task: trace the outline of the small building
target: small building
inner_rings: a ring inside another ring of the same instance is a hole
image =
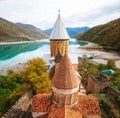
[[[108,87],[110,83],[110,79],[109,81],[106,76],[102,74],[91,74],[88,76],[88,80],[87,91],[91,93],[99,93],[104,91],[104,89]]]

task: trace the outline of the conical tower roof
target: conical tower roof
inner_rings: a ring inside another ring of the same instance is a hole
[[[50,39],[61,39],[66,40],[64,39],[69,39],[69,36],[64,26],[64,24],[61,18],[60,14],[59,13],[56,21],[54,27],[50,36]]]
[[[53,86],[57,87],[55,88],[64,89],[70,89],[78,87],[80,83],[80,81],[76,74],[75,70],[70,60],[70,59],[66,53],[65,55],[60,63],[58,64],[57,65],[55,72],[55,74],[53,78],[52,77],[52,82]]]

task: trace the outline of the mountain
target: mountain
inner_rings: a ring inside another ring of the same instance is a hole
[[[83,33],[76,36],[77,40],[84,40],[94,42],[99,44],[103,46],[105,50],[106,49],[111,50],[120,51],[120,18],[117,19],[103,25],[96,26]]]
[[[16,24],[21,27],[31,31],[35,33],[36,34],[40,34],[47,37],[48,39],[48,35],[42,30],[41,29],[34,26],[30,24],[17,23]]]
[[[38,39],[46,38],[46,35],[44,35],[40,33],[36,34],[38,33],[35,33],[32,31],[17,25],[17,24],[11,22],[2,18],[0,18],[0,42],[6,42],[21,41],[28,41]]]
[[[86,31],[90,28],[86,26],[83,27],[79,27],[73,28],[67,28],[67,31],[70,37],[73,37],[77,35],[78,33]]]
[[[73,37],[77,35],[78,33],[86,31],[90,28],[86,26],[82,27],[77,27],[73,28],[69,27],[66,28],[68,33],[70,37]],[[50,35],[52,31],[52,28],[44,30],[48,35]]]

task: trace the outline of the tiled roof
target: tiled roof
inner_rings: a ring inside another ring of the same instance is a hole
[[[70,108],[71,107],[64,107],[66,106],[62,107],[58,106],[57,104],[53,104],[51,111],[49,113],[48,118],[82,118],[82,116],[80,112]]]
[[[101,115],[101,114],[99,106],[99,101],[97,100],[98,99],[93,96],[87,95],[79,95],[78,98],[78,104],[74,106],[75,108],[79,109],[80,113],[83,115],[94,115],[92,114],[97,115]]]
[[[80,82],[79,78],[78,78],[74,68],[70,60],[70,59],[66,53],[63,58],[59,64],[57,66],[55,70],[55,73],[53,78],[52,79],[52,84],[56,87],[62,89],[71,89],[76,87],[79,86]]]
[[[98,102],[97,98],[93,97],[94,96],[84,95],[79,95],[78,102],[76,105],[69,107],[65,107],[67,106],[62,107],[54,103],[52,103],[50,102],[51,98],[51,94],[46,95],[44,94],[38,94],[40,95],[36,95],[33,99],[36,99],[35,105],[33,101],[32,103],[32,107],[31,111],[34,112],[38,112],[38,111],[41,112],[48,111],[48,114],[46,116],[42,116],[38,118],[82,118],[82,116],[85,116],[87,118],[101,118],[100,116],[101,114],[99,106],[99,102]],[[43,101],[43,99],[40,99],[42,95],[45,97],[42,97],[46,100],[47,100],[46,97],[49,98],[48,101]],[[40,111],[37,109],[35,109],[40,107],[35,107],[37,106],[41,106],[40,109]],[[47,104],[44,103],[46,102]],[[34,111],[33,109],[34,107]]]
[[[101,118],[101,116],[99,115],[85,115],[84,118]]]
[[[38,118],[48,118],[48,114],[45,115],[37,117]]]
[[[85,116],[89,118],[94,118],[92,117],[97,118],[102,118],[100,117],[101,113],[99,107],[99,103],[97,99],[95,97],[86,95],[79,95],[78,103],[76,105],[69,107],[65,107],[67,106],[61,107],[55,106],[49,113],[48,118],[82,118],[82,116]]]
[[[52,93],[47,93],[49,94],[43,93],[45,94],[39,94],[33,97],[32,103],[31,112],[45,112],[49,111],[50,105],[51,107],[52,99]]]
[[[80,112],[78,111],[80,110],[77,110],[71,107],[66,107],[65,110],[65,118],[82,118],[82,116]]]
[[[63,107],[59,107],[55,109],[54,109],[49,112],[48,118],[65,118],[65,108]]]
[[[54,40],[59,39],[65,40],[70,38],[69,37],[69,36],[64,26],[64,24],[61,18],[60,14],[59,13],[56,21],[54,27],[50,36],[50,39],[56,39]]]

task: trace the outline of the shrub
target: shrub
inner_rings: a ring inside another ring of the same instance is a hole
[[[115,61],[112,59],[108,59],[108,61],[106,65],[106,68],[109,69],[116,69]]]
[[[45,63],[43,59],[39,58],[35,58],[33,59],[28,61],[28,64],[24,71],[20,73],[22,78],[26,83],[27,81],[27,86],[28,84],[32,87],[35,94],[47,92],[50,90],[51,90],[51,81],[50,81],[48,73],[46,73],[45,67]]]

